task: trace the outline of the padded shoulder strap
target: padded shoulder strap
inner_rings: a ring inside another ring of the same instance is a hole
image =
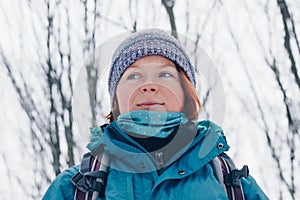
[[[221,162],[218,157],[215,157],[211,162],[214,174],[218,181],[222,186],[225,191],[226,191],[226,187],[223,174],[222,166]]]
[[[90,153],[84,154],[81,164],[80,171],[72,177],[71,181],[75,187],[74,200],[87,200],[96,199],[98,196],[103,197],[105,192],[106,180],[108,175],[109,165],[109,160],[107,154],[104,152],[95,157]]]
[[[245,166],[240,170],[236,169],[235,165],[231,159],[227,154],[223,153],[222,153],[211,162],[214,172],[214,173],[216,177],[227,193],[228,199],[233,200],[242,200],[246,199],[244,197],[243,190],[240,179],[242,177],[248,177],[249,172],[248,167],[249,166]]]

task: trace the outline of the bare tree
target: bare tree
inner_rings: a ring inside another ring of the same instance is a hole
[[[71,99],[73,93],[71,76],[72,72],[71,40],[69,14],[68,8],[60,4],[60,2],[53,2],[46,0],[44,5],[46,12],[43,17],[46,19],[45,34],[43,39],[40,35],[35,38],[41,49],[37,50],[44,52],[45,56],[40,58],[39,63],[35,64],[32,63],[32,71],[39,71],[41,76],[35,78],[40,81],[34,83],[24,75],[22,71],[18,71],[21,67],[9,61],[3,49],[0,49],[0,58],[6,69],[7,74],[11,81],[19,98],[20,103],[30,121],[30,128],[32,141],[32,145],[35,155],[33,159],[36,164],[33,170],[38,178],[35,178],[35,190],[37,193],[30,192],[33,198],[40,196],[45,182],[47,183],[51,182],[52,173],[49,170],[49,161],[51,161],[53,171],[57,176],[61,171],[63,162],[61,158],[62,152],[66,152],[67,162],[68,167],[74,165],[74,154],[73,121]],[[57,23],[62,19],[62,15],[66,17],[63,20],[67,23],[63,32],[61,29],[61,24]],[[40,86],[41,91],[37,91],[36,83]],[[48,160],[49,150],[52,158]],[[59,9],[62,13],[54,13]],[[43,96],[39,96],[38,93],[43,93]],[[67,149],[63,148],[67,145]]]
[[[95,54],[96,42],[96,38],[95,40],[96,34],[97,20],[99,17],[99,12],[97,9],[97,0],[91,1],[86,0],[82,0],[81,3],[83,4],[84,12],[84,17],[83,21],[85,38],[83,42],[83,53],[84,57],[88,57],[89,59],[87,63],[86,62],[86,67],[88,86],[90,106],[92,118],[91,120],[92,122],[92,126],[97,126],[96,113],[96,99],[97,93],[98,71],[98,67],[96,61]],[[90,10],[88,5],[89,3],[93,4],[92,6],[92,10]]]
[[[278,179],[281,181],[282,185],[288,192],[291,199],[295,199],[299,198],[296,185],[297,181],[296,170],[300,160],[295,153],[299,142],[299,116],[293,111],[300,101],[298,95],[291,96],[293,88],[297,87],[299,90],[299,76],[296,57],[300,57],[299,44],[296,30],[297,30],[292,16],[290,13],[288,6],[284,0],[278,0],[277,4],[281,15],[283,31],[282,35],[284,35],[283,42],[281,48],[282,51],[287,53],[280,58],[275,52],[276,50],[274,46],[270,45],[269,46],[264,43],[260,33],[262,30],[257,29],[255,23],[251,17],[251,12],[246,3],[244,3],[245,9],[247,10],[250,20],[249,25],[255,30],[255,37],[260,47],[261,55],[265,63],[265,66],[269,68],[277,85],[278,90],[282,96],[282,102],[281,106],[284,107],[285,112],[284,117],[288,125],[285,129],[290,131],[286,132],[281,131],[282,124],[273,124],[277,127],[277,130],[273,131],[271,122],[277,123],[276,117],[279,117],[274,114],[270,116],[270,111],[273,108],[267,108],[263,107],[265,101],[258,92],[260,92],[255,86],[255,82],[254,78],[249,71],[248,63],[242,53],[243,49],[240,44],[241,43],[234,31],[232,24],[227,20],[227,26],[239,57],[252,92],[259,115],[259,118],[253,119],[258,124],[262,124],[263,132],[265,136],[274,164],[277,168]],[[270,14],[270,8],[269,1],[266,1],[265,4],[260,7],[263,11],[268,22],[267,32],[269,38],[273,38],[274,31],[270,25],[275,21]],[[288,71],[288,68],[279,61],[284,60],[290,62],[290,75],[294,78],[294,82],[287,81],[292,79],[286,75],[288,73],[281,73]],[[286,198],[287,194],[283,195],[281,190],[278,195],[281,199]],[[288,151],[288,158],[281,153]],[[294,50],[291,46],[297,47]],[[239,100],[244,101],[242,98]]]
[[[169,17],[172,33],[172,35],[176,38],[178,38],[176,25],[175,20],[173,9],[173,8],[175,4],[175,0],[162,0],[162,4],[163,4],[166,10]]]

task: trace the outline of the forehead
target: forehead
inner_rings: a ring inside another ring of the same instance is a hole
[[[131,65],[130,64],[129,68],[133,68],[144,65],[153,64],[167,66],[175,67],[175,64],[170,60],[162,56],[156,55],[150,55],[152,56],[147,56],[143,57],[135,62]]]

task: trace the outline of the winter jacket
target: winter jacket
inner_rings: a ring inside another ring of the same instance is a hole
[[[213,200],[218,199],[222,200],[228,199],[222,186],[215,177],[210,161],[221,153],[229,149],[225,136],[221,128],[209,121],[203,121],[198,123],[198,131],[192,142],[188,143],[173,155],[171,157],[162,169],[157,169],[158,161],[149,154],[145,153],[145,149],[135,141],[129,138],[125,134],[123,139],[110,137],[108,133],[97,137],[107,147],[106,151],[111,155],[111,165],[108,176],[104,199],[124,199],[129,200],[134,199],[157,200],[166,199],[164,200],[187,199],[191,200],[202,199]],[[74,198],[74,187],[71,182],[71,177],[79,171],[79,166],[75,166],[63,172],[55,179],[46,192],[43,199],[65,199],[70,200]],[[247,199],[268,199],[256,182],[253,177],[241,178],[244,194]],[[92,138],[92,143],[95,143],[95,138]]]

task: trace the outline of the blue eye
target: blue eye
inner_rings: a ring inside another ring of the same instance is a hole
[[[130,74],[127,78],[127,80],[133,80],[138,78],[141,77],[136,74]]]
[[[167,72],[164,72],[160,74],[159,77],[165,77],[165,78],[169,77],[173,77],[173,75]]]

